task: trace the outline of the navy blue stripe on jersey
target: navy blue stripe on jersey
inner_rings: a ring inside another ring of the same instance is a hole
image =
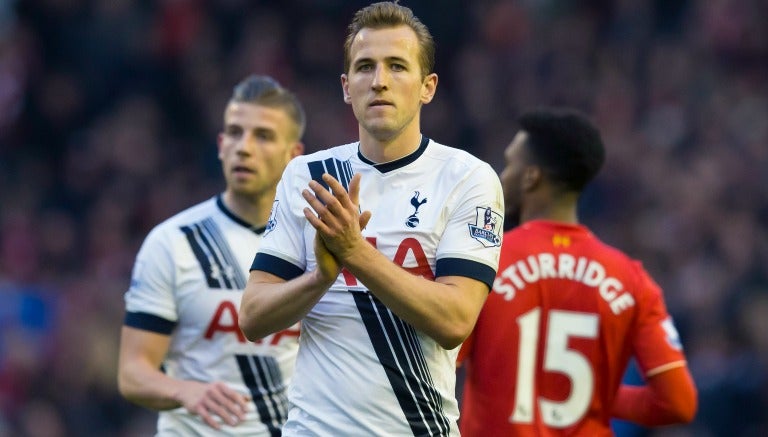
[[[220,194],[216,196],[216,204],[220,211],[232,220],[242,226],[252,231],[258,235],[260,235],[264,233],[266,229],[266,225],[259,227],[255,227],[251,224],[235,215],[232,211],[227,208],[223,201],[223,196]]]
[[[322,161],[313,161],[308,163],[308,168],[310,172],[311,179],[321,184],[324,188],[328,189],[329,187],[322,179],[322,175],[326,172],[325,167]]]
[[[184,226],[179,229],[185,234],[194,254],[200,265],[200,266],[206,277],[206,281],[209,287],[214,288],[219,288],[219,284],[217,280],[211,276],[212,266],[210,260],[201,244],[199,243],[197,235],[199,233],[196,225],[194,228],[190,226]]]
[[[435,277],[450,276],[460,276],[475,279],[484,283],[490,288],[492,287],[496,272],[493,268],[483,263],[461,258],[443,258],[436,261]]]
[[[295,278],[304,273],[304,269],[297,266],[276,256],[258,252],[255,257],[250,270],[258,270],[273,274],[287,281]]]
[[[218,249],[217,258],[224,259],[224,268],[222,273],[231,281],[235,283],[236,288],[241,289],[245,288],[246,282],[245,275],[240,268],[237,259],[233,253],[228,242],[226,240],[223,233],[212,219],[206,219],[201,224],[203,228],[210,236],[214,243],[214,249]]]
[[[261,422],[267,427],[271,437],[280,437],[282,425],[287,418],[288,402],[283,381],[277,360],[270,356],[235,355],[245,384],[249,389]]]
[[[342,175],[343,184],[344,188],[349,191],[348,184],[351,180],[354,174],[351,163],[350,161],[344,161],[341,166],[340,170],[340,174]]]
[[[340,181],[346,188],[346,184],[344,182],[339,176],[337,167],[336,162],[339,162],[333,158],[329,158],[325,160],[324,159],[325,171],[336,179]]]
[[[222,234],[218,227],[215,223],[212,218],[207,218],[196,225],[199,229],[199,236],[202,243],[208,251],[209,255],[215,258],[215,264],[218,268],[213,270],[210,274],[214,277],[218,276],[219,280],[224,286],[220,288],[237,289],[242,289],[235,282],[233,272],[237,266],[230,262],[234,260],[228,260],[223,253],[221,243],[224,247],[228,247],[226,241],[221,238],[216,238]]]
[[[322,180],[322,176],[324,173],[328,173],[341,183],[345,190],[349,189],[349,183],[353,174],[351,164],[349,161],[341,161],[334,158],[329,158],[322,161],[313,161],[307,163],[311,178],[321,184],[324,188],[329,189],[328,185]]]
[[[226,242],[221,236],[221,232],[215,224],[212,219],[208,218],[199,223],[181,227],[205,275],[207,283],[210,288],[218,288],[239,290],[244,288],[245,278],[242,279],[242,285],[238,285],[234,276],[238,269],[237,262],[233,259],[227,260],[222,252],[221,247],[229,248]]]
[[[394,161],[377,164],[364,157],[358,147],[358,156],[363,162],[373,166],[375,168],[382,173],[386,173],[403,167],[417,160],[426,150],[430,139],[427,137],[422,135],[421,141],[417,150],[410,154]]]
[[[177,323],[155,315],[141,312],[127,312],[124,319],[124,325],[130,327],[160,334],[169,335],[172,333],[177,324]]]
[[[448,435],[450,431],[449,419],[444,415],[441,397],[434,385],[415,329],[397,317],[372,294],[360,293],[352,293],[377,356],[384,369],[394,393],[414,435]]]

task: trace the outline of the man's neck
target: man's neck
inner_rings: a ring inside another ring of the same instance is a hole
[[[223,193],[222,198],[224,204],[233,214],[257,228],[265,226],[271,210],[273,196],[248,196],[240,194],[228,190]]]
[[[554,197],[550,194],[545,194],[541,193],[537,196],[529,196],[521,213],[520,220],[524,222],[539,219],[571,224],[578,224],[577,204],[578,200],[578,193],[571,193],[563,194]]]
[[[394,161],[409,155],[417,150],[421,142],[422,136],[417,124],[414,129],[409,129],[391,138],[378,138],[360,127],[360,150],[363,156],[373,162],[379,164]]]

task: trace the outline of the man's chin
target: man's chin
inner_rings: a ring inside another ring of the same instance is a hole
[[[246,198],[252,198],[257,197],[264,191],[259,189],[252,183],[241,183],[235,182],[229,184],[229,191],[235,195],[239,197]]]
[[[400,130],[395,128],[392,123],[389,123],[385,120],[378,119],[370,122],[366,124],[365,128],[370,134],[372,136],[378,140],[385,141],[394,137],[395,137]]]

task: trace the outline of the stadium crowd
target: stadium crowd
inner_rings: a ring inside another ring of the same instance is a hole
[[[147,435],[154,427],[155,415],[123,400],[116,390],[117,345],[132,262],[144,235],[161,220],[220,191],[223,187],[215,147],[223,107],[234,83],[248,73],[270,74],[295,91],[307,109],[307,152],[356,139],[356,121],[343,101],[339,79],[344,27],[352,12],[369,2],[332,0],[247,1],[12,0],[0,2],[0,436]],[[699,390],[699,413],[692,425],[648,431],[653,436],[754,436],[768,433],[768,209],[768,3],[761,0],[538,0],[443,0],[438,3],[405,1],[435,34],[440,93],[423,111],[424,132],[436,132],[435,141],[461,146],[501,170],[504,149],[518,128],[511,121],[526,108],[557,104],[577,107],[591,115],[603,133],[608,153],[606,167],[586,194],[581,219],[606,241],[639,258],[664,289]]]

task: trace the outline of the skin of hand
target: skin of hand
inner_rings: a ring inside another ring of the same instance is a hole
[[[188,411],[201,417],[205,423],[218,431],[221,427],[215,416],[217,416],[230,426],[235,426],[241,423],[245,418],[247,403],[250,399],[233,390],[221,382],[205,383],[194,381],[184,381],[175,397]]]
[[[321,184],[316,181],[310,181],[309,186],[314,192],[307,189],[302,191],[303,198],[311,205],[303,210],[305,217],[316,230],[329,254],[338,259],[345,259],[354,249],[358,244],[367,244],[361,232],[371,218],[371,211],[365,211],[359,214],[359,193],[361,174],[355,174],[349,184],[349,194],[335,178],[328,174],[322,176],[324,182],[329,186],[330,192],[323,189]]]
[[[248,283],[244,291],[239,314],[239,325],[246,338],[253,341],[271,333],[289,327],[302,319],[320,299],[338,277],[343,267],[341,261],[328,245],[329,239],[324,238],[321,232],[317,232],[313,243],[317,265],[315,269],[289,281],[269,273],[258,270],[251,271]],[[349,196],[335,179],[326,175],[340,190],[337,194],[348,208],[343,211],[347,218],[356,222],[352,224],[349,234],[353,236],[356,229],[358,239],[367,243],[360,232],[368,223],[371,217],[371,212],[358,213],[358,199],[360,176],[356,175],[351,181]],[[308,220],[318,226],[319,220],[310,208],[305,208],[304,213]],[[305,189],[302,193],[305,198],[311,198],[315,206],[323,204]],[[343,209],[331,194],[327,193],[329,198],[336,202],[335,209],[339,211]],[[314,186],[322,188],[320,184],[314,182]]]
[[[144,407],[156,410],[167,410],[180,407],[186,408],[190,413],[199,415],[204,422],[215,429],[220,429],[220,421],[214,417],[218,416],[227,424],[235,426],[244,420],[250,398],[235,391],[222,382],[205,382],[175,379],[160,370],[161,364],[167,352],[170,341],[169,336],[124,326],[122,329],[118,368],[118,385],[120,391],[126,399]]]
[[[328,284],[332,284],[341,272],[342,268],[341,264],[339,262],[329,250],[322,239],[319,233],[316,233],[314,241],[314,250],[317,263],[317,269],[318,275],[322,282],[327,282]]]

